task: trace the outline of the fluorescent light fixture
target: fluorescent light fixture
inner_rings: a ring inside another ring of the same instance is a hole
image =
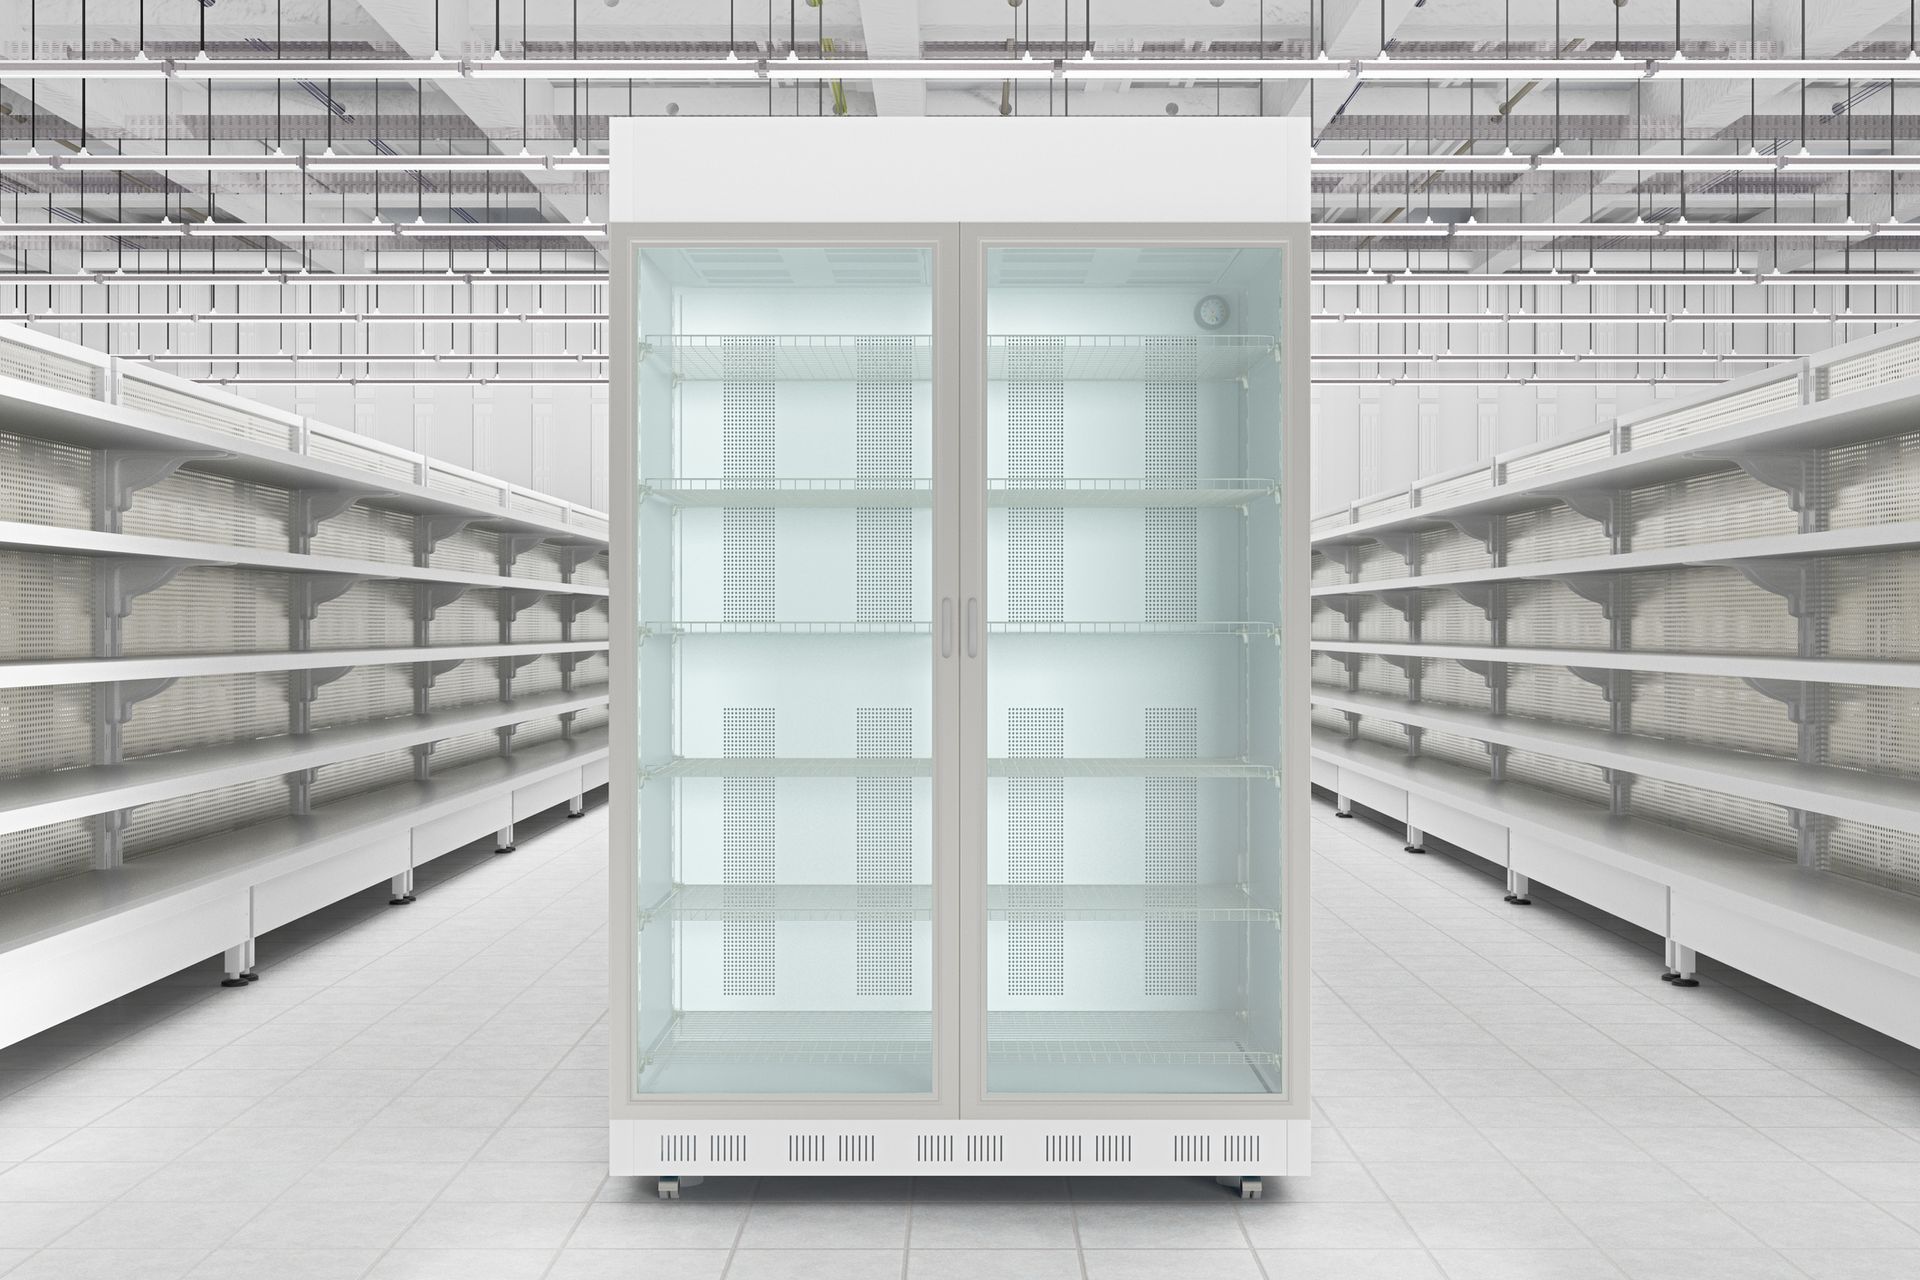
[[[177,238],[187,234],[182,224],[166,221],[155,223],[35,223],[28,224],[0,221],[0,237],[45,238],[113,238],[128,237]]]
[[[363,364],[388,363],[424,364],[441,363],[485,364],[566,363],[605,362],[604,354],[551,353],[547,354],[403,353],[332,353],[307,351],[295,353],[204,353],[130,354],[119,358],[149,363],[190,364],[270,364],[293,363]]]
[[[1664,354],[1654,353],[1608,353],[1600,352],[1560,353],[1491,352],[1473,353],[1430,353],[1313,354],[1310,358],[1313,363],[1340,364],[1498,363],[1513,364],[1770,364],[1797,358],[1789,355],[1742,355],[1707,353]]]

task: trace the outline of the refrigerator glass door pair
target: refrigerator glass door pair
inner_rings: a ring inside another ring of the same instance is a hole
[[[744,1100],[890,1104],[889,1114],[979,1115],[1123,1098],[1285,1101],[1291,1087],[1287,900],[1286,795],[1305,796],[1305,781],[1283,777],[1282,476],[1290,357],[1284,313],[1291,253],[1284,238],[1187,228],[1093,235],[914,228],[643,233],[628,252],[637,582],[632,659],[637,700],[637,786],[625,863],[632,877],[633,1002],[626,1086],[634,1103]]]

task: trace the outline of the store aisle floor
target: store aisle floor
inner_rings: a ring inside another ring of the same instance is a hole
[[[524,835],[514,855],[445,858],[405,909],[372,892],[262,940],[261,983],[227,992],[204,965],[0,1054],[0,1276],[314,1280],[399,1277],[918,1280],[1319,1280],[1520,1280],[1911,1279],[1920,1266],[1920,1053],[1708,964],[1692,992],[1661,984],[1655,941],[1537,895],[1534,908],[1506,907],[1497,882],[1449,857],[1406,855],[1392,836],[1315,805],[1316,1172],[1244,1203],[1204,1180],[715,1180],[662,1204],[647,1183],[605,1178],[604,809]]]

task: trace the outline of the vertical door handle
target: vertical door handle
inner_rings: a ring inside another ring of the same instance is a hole
[[[941,658],[953,657],[954,602],[950,596],[942,599],[941,610]]]
[[[977,596],[968,600],[967,609],[967,636],[966,645],[968,658],[978,657],[978,644],[979,612]]]

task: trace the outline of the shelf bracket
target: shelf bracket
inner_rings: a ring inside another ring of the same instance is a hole
[[[431,622],[442,609],[461,598],[470,589],[466,583],[420,583],[416,588],[423,621]]]
[[[501,572],[503,576],[510,575],[520,557],[548,541],[548,535],[538,533],[518,532],[508,532],[500,535],[499,540]]]
[[[100,731],[95,740],[94,764],[99,765],[120,764],[123,758],[122,743],[124,726],[131,720],[135,706],[164,692],[178,682],[174,676],[148,679],[104,682],[94,687],[95,707]]]
[[[415,550],[420,563],[425,564],[441,542],[462,532],[477,521],[476,517],[446,514],[423,514],[415,516]]]
[[[1499,526],[1500,517],[1495,515],[1462,513],[1438,517],[1461,534],[1478,542],[1491,553]]]
[[[123,619],[131,612],[133,601],[169,583],[184,569],[204,563],[200,561],[166,559],[116,560],[107,561],[96,571],[95,581],[101,615],[116,620]]]
[[[1631,695],[1631,672],[1614,669],[1583,667],[1576,666],[1567,668],[1575,677],[1600,689],[1603,696],[1610,705],[1620,703]]]
[[[117,533],[122,532],[122,517],[130,509],[136,493],[165,480],[189,463],[230,458],[232,453],[212,450],[153,451],[105,449],[94,454],[93,485],[95,527],[102,532]]]
[[[1790,721],[1797,726],[1818,723],[1824,709],[1827,690],[1817,683],[1756,677],[1743,677],[1743,683],[1761,695],[1782,704],[1786,708]]]
[[[1377,656],[1383,661],[1399,670],[1410,679],[1416,676],[1419,671],[1422,659],[1416,655],[1398,654],[1382,654]]]
[[[1615,490],[1587,489],[1555,489],[1543,491],[1545,495],[1561,502],[1578,514],[1598,524],[1609,541],[1617,537],[1621,524],[1621,494]]]
[[[1593,573],[1558,575],[1551,579],[1579,597],[1597,605],[1609,625],[1618,619],[1624,602],[1619,574],[1601,572]]]
[[[1415,589],[1404,588],[1373,591],[1375,598],[1401,614],[1404,619],[1411,619],[1416,609],[1419,592]]]
[[[289,733],[297,735],[311,732],[311,708],[321,688],[346,676],[353,668],[343,666],[337,667],[317,668],[292,672],[289,684]],[[303,781],[296,778],[294,782],[296,804],[305,800],[305,787],[310,787],[311,777]]]
[[[589,544],[558,544],[556,551],[564,577],[570,582],[580,567],[589,562],[599,553],[600,548]]]
[[[1505,583],[1467,582],[1450,583],[1450,589],[1470,606],[1479,610],[1491,621],[1503,610],[1504,592]]]
[[[541,654],[512,654],[506,656],[503,661],[510,673],[517,673],[547,655]]]
[[[294,575],[291,583],[290,606],[297,621],[310,622],[314,620],[321,606],[340,597],[364,580],[357,575],[319,573]]]
[[[1319,597],[1318,600],[1328,608],[1342,615],[1345,620],[1351,623],[1356,615],[1363,607],[1359,592]]]
[[[1420,535],[1418,531],[1384,531],[1374,535],[1376,541],[1398,555],[1407,566],[1410,572],[1414,569],[1420,546]]]
[[[1343,568],[1349,585],[1353,583],[1357,569],[1361,547],[1357,544],[1349,542],[1318,548],[1321,552]]]
[[[1783,598],[1790,613],[1796,620],[1818,615],[1824,608],[1825,602],[1819,589],[1819,569],[1816,561],[1784,558],[1742,559],[1717,562],[1731,565],[1756,587]]]
[[[342,514],[364,499],[376,496],[378,491],[355,489],[301,489],[292,491],[290,521],[294,551],[306,554],[323,523]]]
[[[431,661],[415,664],[420,670],[425,686],[430,689],[440,677],[462,665],[465,660],[456,658]]]
[[[1779,491],[1787,497],[1790,508],[1796,512],[1805,512],[1813,498],[1818,471],[1818,456],[1813,450],[1753,450],[1701,451],[1694,456],[1728,461],[1756,482]]]
[[[511,620],[546,597],[547,593],[537,589],[510,589],[500,592],[500,603],[504,622]]]

